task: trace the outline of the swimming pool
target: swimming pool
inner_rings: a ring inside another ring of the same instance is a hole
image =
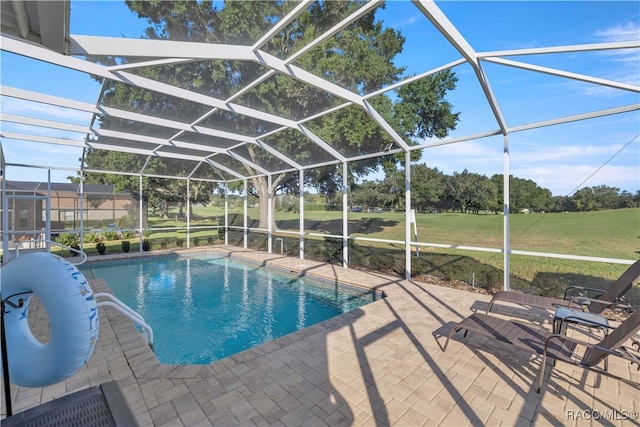
[[[141,314],[154,331],[156,357],[163,364],[206,364],[309,326],[379,299],[381,295],[376,292],[314,280],[283,271],[222,256],[210,255],[140,259],[134,261],[90,264],[81,269],[86,277],[106,280],[116,297]]]

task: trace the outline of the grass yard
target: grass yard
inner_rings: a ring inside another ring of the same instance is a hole
[[[510,249],[627,259],[637,259],[640,248],[640,208],[589,212],[533,214],[510,214]],[[453,213],[437,214],[417,214],[418,238],[420,242],[498,248],[502,248],[504,216],[500,215],[480,215]],[[364,213],[349,213],[349,233],[353,236],[380,238],[403,241],[405,234],[404,213]],[[342,234],[342,216],[341,212],[310,211],[305,213],[305,227],[306,231],[334,234]],[[298,231],[297,214],[278,212],[275,217],[278,228]],[[257,209],[249,211],[249,217],[257,218]]]
[[[511,249],[633,260],[638,258],[640,247],[640,208],[577,213],[517,214],[509,216]],[[605,287],[626,269],[626,265],[517,255],[512,255],[510,265],[512,287],[527,291],[557,296],[569,283],[595,287]],[[503,254],[428,247],[420,247],[420,257],[416,258],[413,247],[412,273],[414,277],[433,275],[446,280],[459,280],[477,285],[491,291],[501,288],[503,280]],[[481,215],[452,213],[416,215],[419,242],[494,248],[502,249],[504,216],[500,215]],[[402,276],[405,268],[404,245],[372,242],[355,241],[351,250],[350,263],[355,268],[367,268]],[[360,213],[348,212],[348,224],[350,236],[403,241],[405,236],[405,217],[402,212]],[[224,210],[219,207],[194,206],[191,227],[191,246],[218,244],[224,241],[217,228],[212,228],[223,223]],[[154,231],[148,236],[152,243],[152,250],[186,246],[186,219],[175,216],[168,218],[149,218],[149,226],[167,229]],[[305,231],[313,233],[339,235],[343,232],[342,212],[305,210]],[[341,244],[339,240],[308,236],[306,240],[306,253],[309,258],[340,262]],[[274,215],[278,229],[299,232],[298,213],[277,211]],[[284,238],[273,250],[278,252],[282,243],[287,254],[297,257],[299,249],[298,236],[276,232],[277,237]],[[266,250],[266,235],[258,232],[250,232],[250,247]],[[242,207],[231,207],[228,212],[235,225],[242,225]],[[259,208],[249,208],[248,213],[250,227],[257,227]],[[107,242],[107,253],[121,253],[120,241]],[[242,245],[242,231],[232,230],[230,244]],[[640,304],[640,287],[636,286],[629,294],[634,303]],[[139,250],[139,239],[132,239],[130,246],[131,253]],[[95,244],[88,243],[85,247],[87,253],[96,254]],[[196,227],[212,227],[203,230]]]

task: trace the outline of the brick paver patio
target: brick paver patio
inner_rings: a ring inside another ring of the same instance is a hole
[[[471,335],[466,338],[456,337],[444,353],[441,348],[452,325],[476,310],[484,311],[489,296],[348,269],[333,265],[230,247],[217,247],[229,254],[307,274],[378,289],[386,293],[386,298],[308,328],[208,365],[181,366],[161,365],[130,321],[115,310],[100,308],[100,337],[94,354],[88,364],[65,382],[43,388],[11,387],[12,406],[15,413],[75,391],[116,379],[141,426],[278,425],[340,426],[361,425],[379,426],[464,425],[583,425],[604,423],[610,425],[637,425],[639,419],[632,419],[640,410],[640,392],[631,385],[558,362],[541,395],[536,393],[534,383],[541,358],[500,343]],[[608,369],[624,377],[640,382],[640,374],[636,367],[618,360],[611,360]],[[542,312],[531,312],[531,320],[550,328],[550,316]],[[93,280],[94,291],[108,291],[108,284],[100,280]],[[7,415],[2,396],[2,419]],[[42,316],[36,316],[35,323],[44,321]]]

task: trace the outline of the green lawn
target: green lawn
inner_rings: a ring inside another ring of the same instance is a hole
[[[574,213],[519,214],[510,215],[510,249],[552,253],[557,253],[632,260],[637,259],[640,248],[640,208]],[[420,242],[495,248],[502,249],[504,216],[500,215],[480,215],[453,213],[437,214],[417,214],[418,236]],[[600,282],[592,278],[613,280],[625,269],[625,265],[512,255],[510,268],[513,276],[534,283],[549,275],[580,275],[576,280],[591,283]],[[404,214],[400,212],[366,213],[348,213],[350,235],[403,241],[405,235]],[[342,212],[305,211],[305,230],[319,233],[342,234]],[[443,254],[461,257],[470,257],[501,270],[503,265],[503,254],[435,248],[421,248],[421,254]],[[298,232],[298,217],[296,213],[286,212],[275,212],[275,218],[279,228]],[[211,216],[222,214],[221,210],[206,212],[211,208],[202,208],[197,214]],[[249,208],[248,216],[254,220],[258,217],[258,208]],[[464,271],[460,274],[470,281],[473,272]],[[242,214],[242,208],[230,209],[231,213]],[[390,248],[387,244],[365,243],[369,245]],[[395,245],[396,251],[402,247]]]
[[[510,249],[627,259],[636,259],[640,241],[640,208],[591,212],[532,214],[510,214]],[[453,213],[437,214],[417,214],[418,236],[420,242],[451,244],[502,249],[504,216],[500,215],[480,215]],[[393,240],[405,240],[404,213],[385,212],[381,213],[349,213],[349,234],[355,236],[381,238]],[[310,211],[305,213],[305,227],[307,231],[342,234],[342,216],[341,212]],[[278,212],[275,219],[281,229],[298,230],[297,214]],[[249,209],[250,218],[257,218],[257,209]]]
[[[640,247],[640,208],[577,213],[515,214],[510,216],[510,249],[634,260],[638,258]],[[568,284],[602,287],[625,271],[626,265],[516,255],[512,255],[510,265],[512,287],[556,296]],[[412,259],[412,275],[435,274],[441,277],[469,282],[476,281],[482,286],[494,290],[502,286],[503,255],[498,253],[422,247],[419,258]],[[417,214],[419,242],[495,248],[501,250],[503,242],[503,215],[484,215],[445,213],[443,214]],[[404,214],[400,212],[366,213],[348,213],[350,236],[367,237],[403,241],[405,234]],[[404,270],[404,245],[357,241],[350,260],[356,265],[401,275]],[[160,230],[152,232],[150,236],[154,249],[170,248],[186,244],[186,220],[174,217],[168,219],[149,218],[151,227],[182,228],[178,230]],[[305,211],[305,230],[309,232],[338,235],[342,234],[342,212]],[[223,221],[224,209],[217,207],[194,206],[191,227],[220,225]],[[320,238],[309,237],[306,250],[309,257],[326,259],[328,253],[340,252],[340,242],[327,242]],[[279,229],[297,232],[299,228],[298,213],[277,211],[274,216]],[[222,243],[217,229],[192,229],[191,238],[198,237],[200,245]],[[266,237],[258,233],[250,233],[250,247],[265,249]],[[287,241],[286,245],[290,255],[297,256],[298,238],[294,235],[282,235]],[[250,227],[257,227],[258,208],[250,208],[248,212]],[[243,208],[229,208],[230,217],[235,217],[237,226],[241,224]],[[107,253],[120,252],[120,242],[107,242]],[[235,232],[230,244],[242,244],[241,232]],[[640,301],[640,289],[637,285],[631,293],[632,299]],[[139,249],[138,239],[131,240],[131,253]],[[95,244],[86,244],[87,253],[95,253]]]

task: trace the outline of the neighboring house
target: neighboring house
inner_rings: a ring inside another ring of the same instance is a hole
[[[80,197],[80,185],[71,183],[50,183],[50,217],[52,234],[59,234],[65,230],[77,230],[80,226],[81,215],[85,229],[120,228],[136,228],[140,226],[138,217],[139,203],[137,193],[129,192],[114,193],[114,185],[92,184],[84,184],[82,197]],[[49,193],[47,182],[6,181],[5,185],[8,204],[8,227],[13,241],[37,238],[45,228],[46,212],[46,198]],[[143,207],[143,226],[146,227],[146,202]]]

